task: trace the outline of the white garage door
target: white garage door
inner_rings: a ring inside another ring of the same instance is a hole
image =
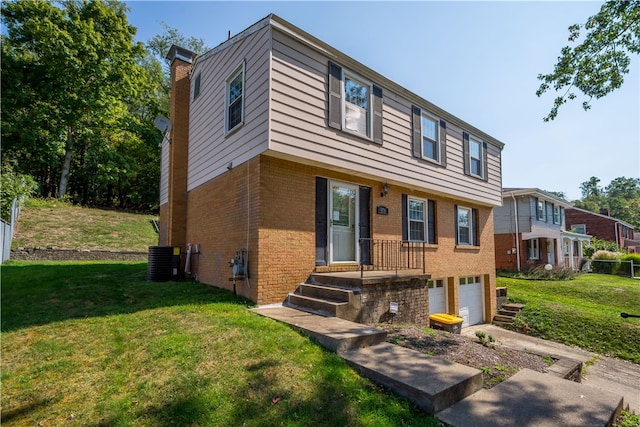
[[[446,299],[445,288],[443,279],[428,280],[428,287],[429,309],[429,314],[440,313],[447,313],[446,304]]]
[[[480,276],[472,276],[470,277],[461,277],[460,280],[459,293],[460,315],[464,320],[462,326],[465,327],[480,323],[484,321],[483,294],[483,286]]]

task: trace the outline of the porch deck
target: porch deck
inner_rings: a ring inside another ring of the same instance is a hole
[[[407,282],[416,280],[421,281],[426,281],[431,278],[431,274],[426,274],[421,271],[404,270],[396,272],[394,271],[366,270],[362,272],[359,270],[351,271],[317,272],[312,273],[310,279],[311,283],[315,283],[350,288],[360,288],[365,285],[373,285],[398,282]]]

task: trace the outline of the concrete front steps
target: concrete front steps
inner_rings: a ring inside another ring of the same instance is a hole
[[[288,295],[286,300],[284,306],[319,315],[335,317],[353,322],[357,321],[361,306],[360,299],[357,289],[349,289],[328,285],[309,283],[303,283],[298,286],[295,292]]]
[[[500,308],[497,313],[494,317],[492,323],[498,326],[509,328],[512,326],[515,317],[521,310],[524,306],[523,304],[509,303],[504,303]]]

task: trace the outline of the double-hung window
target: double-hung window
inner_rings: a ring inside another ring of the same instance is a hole
[[[423,114],[421,118],[422,120],[422,156],[438,162],[440,158],[439,150],[438,125],[437,121],[428,115]]]
[[[545,202],[541,200],[537,199],[536,198],[536,203],[537,219],[540,221],[546,221],[546,215]]]
[[[455,211],[456,241],[456,245],[465,246],[479,246],[478,235],[478,213],[477,209],[474,209],[460,206],[456,206]]]
[[[357,135],[378,144],[382,144],[382,131],[383,127],[382,118],[383,98],[382,89],[364,78],[329,61],[328,68],[329,73],[328,78],[329,100],[328,107],[328,126]]]
[[[433,244],[437,244],[436,227],[436,202],[433,200],[421,199],[402,194],[403,212],[403,241],[422,242]]]
[[[358,78],[345,74],[344,81],[344,102],[343,129],[357,133],[364,136],[370,137],[370,126],[371,112],[370,110],[371,86]]]
[[[426,201],[409,198],[408,204],[409,236],[409,241],[425,241],[426,233],[426,212],[427,210]]]
[[[226,81],[226,110],[225,114],[226,118],[225,122],[225,132],[229,133],[244,123],[244,96],[245,92],[244,67],[244,63],[234,71]]]
[[[554,203],[553,208],[553,223],[556,224],[561,224],[561,210],[559,205],[555,205]]]
[[[540,258],[539,241],[540,240],[536,238],[534,239],[530,239],[526,241],[527,243],[527,249],[528,259],[534,259],[536,260]]]
[[[487,181],[488,179],[487,150],[487,143],[480,140],[466,132],[463,132],[464,172],[467,175]]]
[[[414,157],[428,160],[441,166],[446,167],[446,122],[435,117],[423,111],[421,108],[414,105],[412,108],[412,153]]]

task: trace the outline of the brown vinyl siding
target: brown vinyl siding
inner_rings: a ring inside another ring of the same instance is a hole
[[[356,174],[432,191],[438,194],[462,199],[474,203],[496,206],[501,204],[500,148],[488,143],[487,150],[488,182],[463,175],[462,129],[454,123],[447,122],[446,168],[421,159],[413,158],[411,152],[411,102],[403,97],[394,93],[380,82],[372,79],[373,84],[383,86],[383,143],[380,147],[372,141],[328,126],[328,57],[276,30],[273,34],[272,87],[271,98],[271,134],[268,148],[277,157],[296,158],[300,162],[325,166],[342,170],[353,170]],[[362,74],[362,70],[345,67],[346,70]],[[442,118],[424,106],[420,106],[423,110]]]
[[[267,146],[269,112],[269,64],[270,32],[267,26],[236,42],[232,48],[221,49],[213,54],[205,55],[204,59],[196,63],[195,73],[201,74],[201,92],[197,99],[192,101],[191,106],[188,189],[190,190],[225,172],[230,162],[235,167],[265,150]],[[225,125],[226,79],[245,61],[244,89],[244,124],[225,136]]]

